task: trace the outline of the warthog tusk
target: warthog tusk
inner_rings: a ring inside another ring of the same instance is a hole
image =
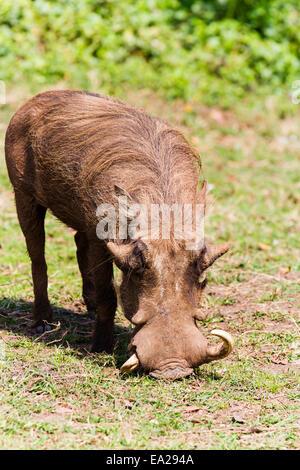
[[[227,332],[219,329],[213,329],[210,334],[218,337],[222,339],[223,343],[220,347],[219,345],[213,346],[208,346],[207,353],[206,361],[204,362],[210,362],[214,360],[222,359],[226,357],[230,354],[233,349],[234,343],[233,337]]]
[[[136,369],[138,367],[139,363],[139,362],[138,358],[136,354],[133,354],[121,367],[120,369],[121,373],[129,373]]]
[[[228,348],[227,354],[225,355],[229,355],[232,352],[234,344],[234,340],[232,336],[227,332],[223,330],[219,329],[213,329],[210,334],[221,338],[226,344]]]

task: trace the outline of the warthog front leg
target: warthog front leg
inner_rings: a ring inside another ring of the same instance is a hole
[[[45,244],[45,240],[44,221],[46,212],[46,208],[38,204],[32,196],[16,191],[15,194],[17,212],[21,228],[24,234],[29,255],[31,259],[32,273],[35,301],[34,299],[33,320],[33,327],[35,327],[38,333],[42,333],[43,331],[51,328],[47,323],[52,322],[52,310],[49,302],[47,290],[48,279],[47,276],[47,267],[44,254]]]
[[[94,242],[90,244],[89,259],[92,261],[90,265],[94,275],[94,282],[96,293],[96,318],[92,341],[91,352],[106,352],[111,353],[113,349],[114,337],[113,331],[114,327],[114,318],[117,305],[117,298],[113,283],[113,263],[110,255],[107,250],[106,246],[100,242]]]

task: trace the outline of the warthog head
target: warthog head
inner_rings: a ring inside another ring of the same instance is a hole
[[[189,375],[199,365],[226,357],[232,351],[233,341],[229,333],[221,330],[214,330],[210,333],[222,339],[222,344],[209,345],[197,326],[196,320],[203,320],[204,318],[199,307],[201,296],[206,284],[206,271],[217,259],[228,251],[229,243],[218,246],[203,243],[200,249],[187,250],[184,243],[170,243],[170,240],[144,240],[139,239],[123,242],[110,241],[107,245],[114,257],[116,263],[123,273],[123,277],[119,292],[124,314],[136,327],[129,346],[131,357],[121,368],[121,372],[130,372],[140,365],[144,370],[149,371],[151,376],[171,379],[175,379]]]

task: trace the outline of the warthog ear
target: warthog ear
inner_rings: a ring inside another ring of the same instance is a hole
[[[120,264],[126,264],[131,255],[132,250],[132,246],[131,244],[119,243],[121,244],[112,241],[108,241],[110,242],[107,242],[107,247],[114,257],[114,258],[120,262]]]
[[[122,215],[126,217],[128,221],[132,220],[136,215],[137,214],[133,211],[131,205],[136,203],[133,197],[129,192],[122,188],[116,185],[114,185],[115,194],[118,199],[119,203],[119,210],[121,214]]]
[[[116,263],[119,268],[124,270],[129,268],[137,272],[142,272],[144,269],[146,264],[145,260],[147,253],[147,248],[144,242],[138,240],[133,243],[118,243],[111,241],[107,242],[107,247],[114,257]]]
[[[223,243],[225,244],[217,245],[207,244],[201,254],[199,261],[199,266],[201,270],[202,271],[206,269],[212,265],[216,260],[227,252],[230,248],[231,244],[229,243]]]
[[[126,196],[128,199],[133,200],[133,198],[129,193],[129,192],[119,186],[115,184],[114,187],[115,193],[117,197]]]

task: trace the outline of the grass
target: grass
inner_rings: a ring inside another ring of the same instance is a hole
[[[0,187],[0,448],[51,449],[293,449],[299,447],[298,407],[299,393],[299,349],[298,320],[300,293],[299,156],[300,142],[298,110],[279,116],[270,96],[266,102],[249,106],[248,102],[238,103],[231,112],[178,101],[169,104],[147,91],[136,94],[126,91],[125,98],[168,120],[183,131],[202,156],[204,175],[210,183],[212,199],[206,225],[207,236],[216,243],[232,238],[233,250],[210,270],[208,287],[202,306],[211,315],[200,327],[206,336],[213,327],[228,329],[236,338],[235,350],[227,359],[201,367],[192,376],[176,382],[155,381],[146,375],[119,376],[119,368],[125,357],[131,328],[119,309],[117,315],[115,352],[112,356],[90,354],[88,350],[92,319],[86,314],[81,298],[81,282],[75,258],[74,234],[51,216],[47,216],[47,255],[49,278],[49,293],[60,328],[39,339],[30,331],[30,314],[33,299],[30,266],[23,237],[16,218],[12,194],[3,159],[3,148],[1,144]],[[8,104],[0,108],[0,138],[2,143],[9,118],[29,93],[19,89],[11,89],[8,96]]]

